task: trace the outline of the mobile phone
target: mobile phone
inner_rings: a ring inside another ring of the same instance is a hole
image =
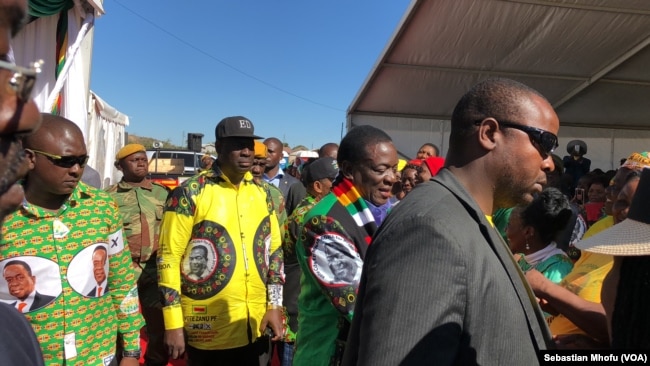
[[[581,188],[576,188],[575,190],[575,194],[576,200],[579,204],[583,204],[585,199],[585,190]]]

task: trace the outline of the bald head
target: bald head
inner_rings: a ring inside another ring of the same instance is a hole
[[[330,157],[334,159],[337,159],[338,152],[339,146],[338,144],[331,142],[323,145],[319,150],[319,157]]]
[[[25,195],[29,203],[48,209],[58,209],[72,193],[76,188],[88,159],[87,151],[81,130],[72,122],[62,117],[46,114],[42,114],[43,122],[41,127],[33,134],[24,139],[25,152],[30,162],[30,171],[25,182]]]
[[[479,83],[472,87],[458,102],[453,112],[451,120],[450,147],[452,151],[470,141],[469,137],[475,130],[474,122],[490,117],[505,121],[516,121],[520,119],[524,102],[534,96],[546,100],[539,92],[521,83],[510,79],[492,78]]]
[[[80,141],[84,141],[82,132],[76,124],[64,117],[52,115],[47,113],[42,113],[42,125],[32,134],[24,138],[23,143],[25,148],[38,149],[43,149],[43,145],[62,138],[67,138]]]

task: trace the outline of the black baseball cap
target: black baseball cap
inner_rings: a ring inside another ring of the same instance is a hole
[[[338,174],[339,168],[336,160],[330,157],[323,157],[317,159],[305,166],[302,173],[301,177],[304,183],[309,184],[321,179],[328,178],[334,180]]]
[[[255,139],[261,139],[263,138],[254,134],[254,127],[251,121],[245,117],[241,116],[230,116],[232,117],[227,117],[221,120],[218,124],[215,132],[217,140],[230,137],[245,137]]]

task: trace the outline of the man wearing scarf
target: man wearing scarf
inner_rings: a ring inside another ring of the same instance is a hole
[[[371,126],[359,126],[354,128],[342,139],[338,152],[338,161],[340,172],[332,187],[332,191],[314,206],[304,218],[302,232],[296,247],[297,258],[303,273],[300,295],[298,301],[298,329],[294,366],[340,364],[352,318],[364,258],[372,237],[385,218],[391,205],[389,201],[393,184],[397,181],[397,152],[390,137],[383,131]]]

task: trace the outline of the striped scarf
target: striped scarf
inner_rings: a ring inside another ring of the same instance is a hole
[[[345,208],[359,227],[363,227],[367,234],[366,235],[365,240],[368,245],[371,243],[371,237],[377,229],[377,226],[374,218],[366,203],[349,179],[342,177],[335,184],[331,190],[337,199]]]

